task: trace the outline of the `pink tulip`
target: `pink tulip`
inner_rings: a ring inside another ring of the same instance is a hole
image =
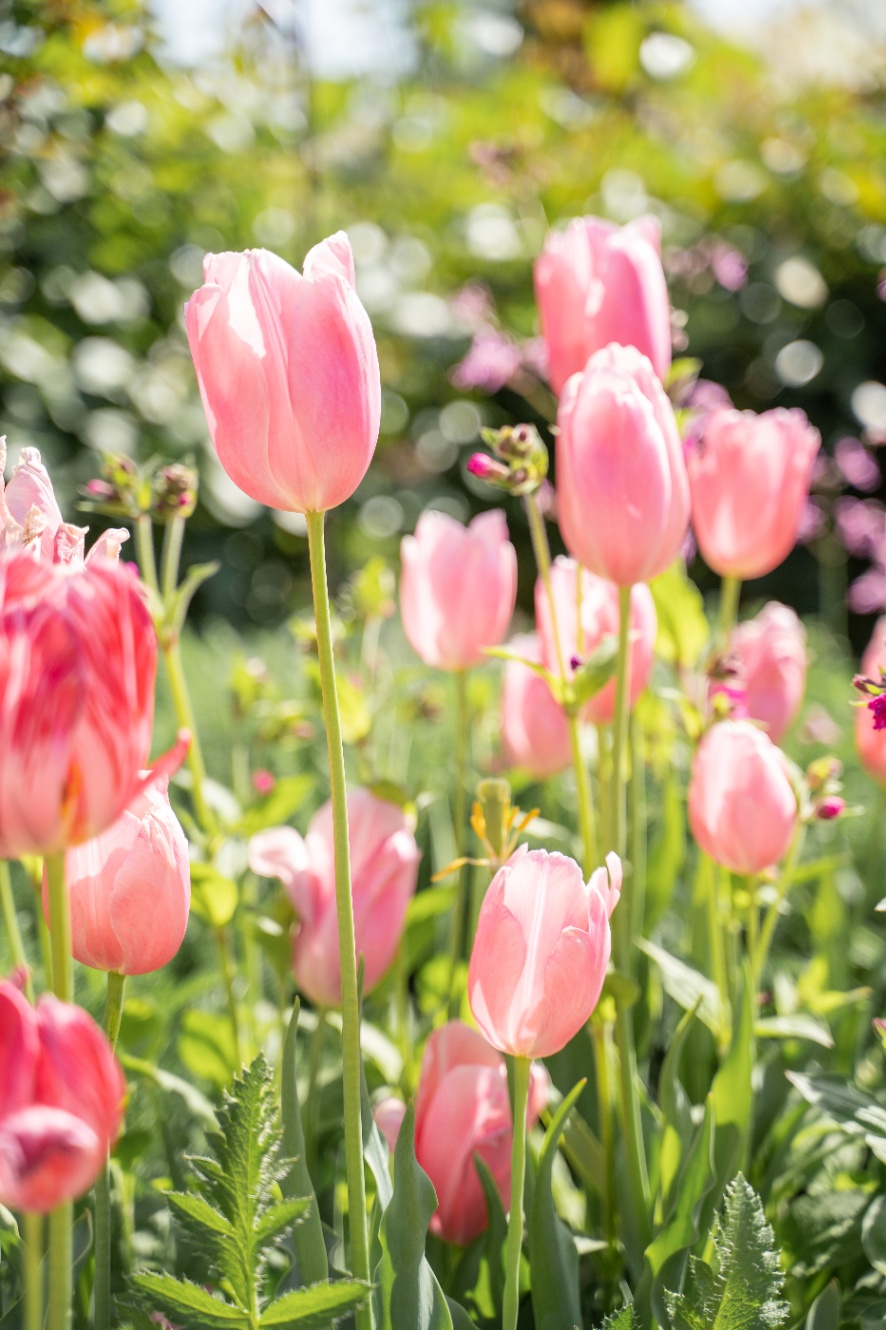
[[[84,1010],[45,994],[33,1009],[12,982],[0,981],[0,1203],[20,1211],[47,1212],[83,1193],[94,1182],[119,1131],[125,1089],[124,1079],[106,1037]]]
[[[875,729],[875,714],[863,703],[855,708],[855,737],[861,763],[871,776],[882,784],[886,785],[886,728]],[[881,669],[886,669],[886,617],[881,617],[876,624],[870,641],[861,659],[861,674],[879,682]]]
[[[807,499],[813,466],[822,440],[802,410],[781,408],[758,414],[721,407],[707,418],[701,441],[686,451],[691,490],[693,524],[700,552],[709,566],[720,575],[746,579],[759,577],[773,570],[786,558],[796,542]]]
[[[784,756],[763,731],[747,720],[725,720],[713,725],[702,739],[694,756],[688,799],[689,821],[693,836],[702,850],[718,863],[738,874],[758,874],[781,860],[790,844],[798,822],[798,805]]]
[[[509,539],[505,516],[495,508],[476,516],[466,527],[447,514],[430,509],[421,514],[414,535],[403,538],[401,549],[402,570],[400,584],[401,612],[405,634],[425,664],[447,670],[465,669],[482,663],[484,648],[500,645],[508,629],[516,602],[517,558]]]
[[[661,233],[658,219],[646,215],[621,228],[598,217],[575,218],[564,231],[550,233],[534,268],[534,282],[542,330],[547,347],[550,379],[554,391],[559,395],[571,375],[582,370],[591,354],[612,343],[635,347],[648,358],[661,379],[671,364],[671,331],[668,293],[661,261]]]
[[[116,820],[138,792],[151,740],[157,648],[155,631],[137,579],[127,569],[101,561],[84,568],[39,562],[26,549],[0,555],[0,789],[0,858],[53,853],[100,835]]]
[[[619,602],[617,588],[613,583],[579,567],[574,559],[558,556],[553,562],[551,576],[556,612],[556,624],[565,667],[571,671],[570,661],[584,661],[609,637],[617,638],[619,630]],[[639,583],[632,587],[631,596],[629,707],[633,708],[648,682],[652,667],[657,629],[657,619],[653,597],[647,585]],[[555,675],[559,668],[548,595],[540,578],[535,587],[535,609],[543,662]],[[613,678],[586,705],[582,716],[593,724],[609,724],[613,720],[615,704],[615,682]]]
[[[416,889],[420,853],[403,809],[360,788],[347,795],[356,950],[365,959],[365,989],[368,993],[378,984],[392,963],[403,932],[408,904]],[[329,801],[314,815],[304,839],[291,827],[278,827],[259,833],[249,843],[249,865],[256,874],[280,879],[299,918],[293,949],[293,968],[298,985],[317,1006],[329,1007],[341,1005],[338,926],[335,898],[332,809]]]
[[[676,558],[685,540],[689,519],[689,488],[682,448],[673,411],[649,361],[636,348],[611,345],[593,355],[582,373],[571,378],[560,401],[556,450],[558,511],[562,535],[571,554],[586,567],[622,587],[646,581],[663,571]]]
[[[88,529],[65,523],[57,502],[50,477],[36,448],[23,448],[10,480],[4,487],[3,476],[6,463],[6,436],[0,438],[0,550],[25,546],[38,557],[48,562],[81,564],[95,560],[117,562],[123,542],[129,540],[129,532],[123,528],[106,530],[94,543],[88,554],[85,553],[85,539]]]
[[[369,467],[378,438],[381,396],[378,360],[370,321],[356,293],[353,257],[346,234],[339,232],[314,247],[305,258],[303,276],[276,255],[263,250],[205,256],[204,284],[186,305],[186,328],[212,440],[223,468],[242,491],[271,508],[305,513],[337,507],[353,494]]]
[[[111,827],[99,836],[66,852],[66,877],[71,903],[73,955],[77,961],[93,968],[129,975],[148,973],[164,966],[175,956],[184,937],[190,906],[190,871],[187,839],[169,804],[167,776],[142,791]],[[48,922],[48,882],[44,873],[43,904]]]
[[[754,619],[743,622],[733,632],[730,649],[738,664],[747,716],[765,724],[767,734],[774,743],[779,743],[796,716],[804,694],[806,674],[806,636],[804,628],[795,611],[772,601]]]
[[[546,681],[527,666],[514,659],[505,664],[502,689],[501,718],[503,744],[508,763],[523,768],[536,779],[544,779],[566,769],[572,758],[570,734],[565,712],[555,700]],[[536,634],[525,634],[512,639],[508,648],[526,660],[541,662],[541,647]]]
[[[481,907],[469,968],[468,987],[472,1012],[485,1039],[500,1051],[522,1057],[546,1057],[559,1051],[582,1028],[599,999],[611,950],[609,918],[617,902],[622,882],[621,862],[616,854],[607,855],[607,867],[597,869],[586,885],[579,865],[562,854],[520,848],[496,874]]]

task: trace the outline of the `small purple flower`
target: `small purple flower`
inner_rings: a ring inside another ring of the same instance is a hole
[[[867,704],[868,708],[871,712],[874,718],[874,722],[873,727],[875,731],[886,729],[886,694],[881,694],[870,699]]]
[[[489,327],[484,327],[474,335],[472,344],[464,358],[451,372],[450,379],[454,386],[462,390],[477,388],[491,395],[500,390],[522,365],[522,354],[520,348],[506,335]]]
[[[737,249],[723,241],[717,240],[712,243],[710,253],[710,268],[719,285],[730,292],[735,292],[746,286],[748,271],[748,261]]]
[[[845,800],[837,796],[826,796],[815,805],[815,815],[818,819],[827,821],[835,819],[842,815],[846,808]]]
[[[878,488],[881,481],[880,469],[874,457],[856,437],[848,436],[837,441],[834,451],[835,461],[845,481],[861,492],[868,493]]]

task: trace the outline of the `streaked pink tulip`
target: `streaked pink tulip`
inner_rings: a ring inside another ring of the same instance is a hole
[[[370,321],[356,293],[353,256],[345,232],[339,232],[314,247],[305,258],[303,275],[265,249],[205,256],[203,285],[186,305],[186,329],[212,440],[223,468],[241,491],[271,508],[304,513],[332,509],[351,497],[365,474],[378,441],[381,395],[378,359]]]
[[[798,801],[789,777],[786,759],[765,733],[748,720],[726,720],[714,724],[701,741],[694,756],[688,799],[688,812],[691,831],[700,848],[718,863],[739,874],[758,874],[781,860],[790,844],[798,822]]]
[[[51,479],[36,448],[23,448],[9,482],[4,487],[3,474],[6,463],[6,439],[4,435],[0,440],[0,550],[25,546],[37,557],[48,562],[79,564],[95,560],[117,562],[122,544],[129,540],[129,532],[123,528],[106,530],[93,544],[89,552],[85,554],[85,538],[89,529],[64,522],[54,492]]]
[[[587,885],[577,863],[563,854],[520,848],[495,876],[481,906],[469,968],[468,989],[472,1012],[482,1034],[496,1049],[519,1057],[542,1058],[558,1052],[583,1026],[599,999],[611,950],[609,918],[618,900],[622,878],[621,862],[614,853],[607,856],[607,867],[596,869]]]
[[[600,646],[606,637],[617,637],[619,632],[619,600],[617,587],[611,582],[579,567],[574,559],[558,556],[553,562],[551,576],[556,612],[556,623],[565,667],[571,671],[570,661],[585,661]],[[639,583],[632,587],[631,595],[629,708],[633,708],[648,682],[653,663],[657,624],[654,600],[647,585]],[[551,672],[558,673],[558,660],[548,596],[540,578],[535,587],[535,609],[543,662]],[[583,717],[594,724],[609,724],[613,721],[615,704],[615,682],[614,678],[586,704]]]
[[[407,908],[416,888],[420,852],[403,809],[362,789],[353,789],[347,795],[356,952],[365,959],[365,991],[370,992],[384,976],[393,960],[404,929]],[[298,986],[316,1004],[327,1007],[341,1005],[338,925],[335,900],[332,807],[327,801],[313,817],[304,840],[292,827],[277,827],[257,834],[249,843],[249,865],[259,875],[280,878],[299,918],[293,948],[293,967]]]
[[[584,566],[622,587],[646,581],[663,571],[678,556],[687,533],[690,510],[688,481],[681,443],[672,408],[648,360],[636,348],[611,345],[593,355],[582,373],[569,380],[560,403],[556,449],[558,517],[564,540],[571,554]]]
[[[877,730],[874,726],[875,716],[866,704],[855,706],[855,737],[861,763],[871,776],[882,784],[886,785],[886,728]],[[862,657],[860,673],[879,682],[881,669],[886,669],[886,617],[881,617],[875,625],[871,639]]]
[[[701,440],[686,451],[691,490],[693,527],[701,553],[709,567],[721,575],[746,579],[759,577],[773,570],[787,557],[796,542],[821,439],[802,410],[778,408],[761,414],[721,407],[708,417]]]
[[[806,676],[806,632],[794,610],[772,601],[754,619],[743,622],[733,631],[730,649],[737,662],[747,716],[765,724],[767,734],[774,743],[779,743],[797,715],[803,698]]]
[[[16,1210],[44,1213],[88,1190],[98,1175],[119,1130],[126,1083],[105,1035],[83,1009],[45,994],[33,1009],[12,982],[0,981],[0,1203]]]
[[[466,669],[484,661],[483,649],[499,645],[507,632],[516,602],[517,560],[502,511],[495,509],[477,515],[466,527],[448,515],[432,509],[422,512],[413,535],[404,538],[401,545],[402,569],[400,583],[401,615],[406,636],[421,659],[428,665],[447,670]]]
[[[66,880],[71,900],[72,949],[75,960],[96,969],[131,975],[148,973],[164,966],[177,954],[184,936],[190,907],[190,870],[187,839],[169,803],[167,776],[146,788],[103,834],[66,852]],[[49,921],[48,882],[44,874],[43,893],[44,910]]]
[[[567,719],[562,707],[554,698],[545,679],[517,660],[508,660],[505,665],[502,688],[501,709],[502,738],[506,757],[511,765],[523,768],[537,779],[544,779],[565,769],[571,762],[571,743]],[[513,638],[508,645],[510,649],[526,660],[541,663],[541,647],[536,634],[524,634]]]
[[[38,561],[25,549],[0,555],[0,798],[0,857],[54,853],[102,834],[137,795],[151,742],[157,650],[156,634],[138,580],[125,568],[101,561],[82,568]]]
[[[671,364],[671,338],[669,298],[661,260],[661,231],[658,219],[646,215],[621,227],[595,216],[575,219],[562,231],[550,233],[534,266],[534,281],[542,331],[548,350],[550,382],[559,395],[571,375],[581,370],[594,352],[612,343],[634,346],[648,358],[661,379]]]

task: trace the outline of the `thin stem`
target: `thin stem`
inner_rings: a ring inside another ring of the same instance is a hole
[[[94,1330],[111,1330],[111,1219],[110,1160],[107,1156],[95,1185],[95,1264],[94,1287]],[[122,1019],[125,982],[125,975],[110,970],[107,977],[107,997],[104,1018],[104,1028],[112,1049],[116,1049]]]
[[[456,723],[454,777],[454,823],[456,854],[460,857],[465,853],[467,813],[467,775],[469,736],[469,723],[467,693],[467,670],[458,670],[455,674],[456,708]],[[449,1001],[450,1017],[457,1017],[462,997],[456,990],[458,967],[464,952],[466,924],[468,908],[469,870],[466,865],[457,870],[456,893],[450,934]]]
[[[799,823],[779,879],[776,897],[767,910],[763,921],[757,953],[754,974],[755,980],[758,984],[762,978],[782,904],[791,888],[802,851],[805,834],[805,826]]]
[[[43,1249],[43,1215],[27,1212],[22,1215],[25,1249],[24,1294],[24,1330],[43,1330],[43,1290],[41,1264]]]
[[[647,849],[646,834],[647,829],[646,806],[646,774],[643,730],[637,718],[634,714],[629,720],[629,737],[631,756],[631,902],[632,910],[630,924],[632,937],[643,936],[645,909]]]
[[[0,904],[8,937],[14,967],[25,974],[25,993],[29,1002],[33,1003],[34,997],[30,968],[28,964],[15,906],[8,863],[4,860],[0,860]]]
[[[590,1025],[594,1049],[600,1137],[604,1162],[604,1175],[602,1181],[603,1231],[611,1253],[615,1240],[615,1152],[613,1146],[611,1091],[610,1087],[607,1027],[603,1022],[595,1021]]]
[[[747,905],[747,917],[746,948],[752,976],[754,977],[756,989],[758,976],[758,946],[759,916],[757,900],[757,888],[758,878],[756,874],[746,877]]]
[[[525,1178],[526,1140],[526,1125],[531,1063],[530,1059],[516,1056],[513,1061],[514,1077],[513,1132],[510,1210],[508,1224],[502,1330],[516,1330],[519,1308],[519,1271],[523,1232],[523,1197]]]
[[[721,915],[716,866],[708,856],[701,854],[701,870],[704,874],[704,890],[708,927],[708,942],[711,963],[712,975],[720,996],[721,1008],[721,1032],[719,1042],[723,1043],[724,1037],[731,1027],[729,986],[726,969],[726,958]]]
[[[352,1272],[358,1279],[371,1280],[363,1156],[360,1093],[361,1061],[357,965],[351,881],[346,779],[334,663],[330,607],[326,574],[323,513],[306,513],[322,695],[328,747],[333,825],[335,879],[342,999],[343,1102]],[[368,1304],[356,1313],[357,1330],[372,1330],[373,1314]]]
[[[164,601],[168,604],[177,589],[180,562],[186,523],[186,519],[181,516],[175,516],[166,524],[161,561],[162,592]]]
[[[45,867],[48,881],[53,991],[60,1000],[69,1003],[73,1001],[73,969],[70,903],[65,880],[65,856],[61,853],[46,856]],[[49,1330],[70,1330],[72,1311],[72,1271],[73,1249],[72,1239],[73,1205],[68,1201],[56,1208],[49,1216]]]
[[[723,645],[727,644],[737,620],[742,580],[736,577],[724,576],[721,581],[719,613],[719,634]]]
[[[233,1036],[236,1062],[239,1069],[243,1063],[243,1046],[234,983],[235,978],[231,955],[227,930],[221,927],[215,930],[215,936]]]
[[[104,1028],[112,1048],[116,1050],[122,1019],[126,977],[118,972],[110,971],[107,977],[107,998],[104,1019]]]
[[[164,658],[173,706],[179,727],[189,730],[191,740],[186,760],[192,779],[191,794],[195,812],[201,828],[210,836],[215,829],[215,818],[205,798],[204,784],[206,779],[206,770],[181,655],[180,643],[176,641],[165,643],[161,640],[161,648]]]
[[[154,545],[152,520],[149,514],[141,514],[135,521],[136,553],[142,578],[146,585],[159,597],[160,591]]]

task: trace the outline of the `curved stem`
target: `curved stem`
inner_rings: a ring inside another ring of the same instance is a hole
[[[526,1140],[526,1125],[531,1063],[530,1059],[516,1056],[513,1061],[514,1079],[513,1130],[510,1210],[508,1224],[502,1330],[516,1330],[519,1308],[519,1271],[523,1232],[523,1197],[525,1178]]]
[[[360,1045],[360,1022],[348,828],[347,794],[343,747],[335,675],[330,608],[326,574],[324,538],[324,514],[313,512],[306,514],[323,706],[329,758],[334,848],[335,880],[341,978],[344,1123],[352,1272],[358,1279],[371,1280],[363,1156],[360,1093],[361,1056]],[[356,1313],[357,1330],[372,1330],[373,1312],[368,1304]]]
[[[73,969],[70,903],[65,880],[65,856],[61,853],[46,856],[45,865],[48,882],[53,993],[61,1000],[68,1003],[73,1002]],[[69,1201],[56,1208],[49,1216],[49,1297],[48,1330],[70,1330],[72,1311],[72,1273],[73,1251],[72,1237],[73,1205]]]
[[[460,858],[465,853],[467,813],[467,774],[469,739],[469,724],[467,694],[467,671],[462,669],[455,673],[456,701],[456,723],[454,777],[455,786],[453,811],[456,854]],[[461,995],[455,991],[459,963],[463,957],[468,907],[469,870],[466,864],[457,871],[455,900],[450,934],[449,995],[450,1017],[457,1017],[461,1004]]]
[[[43,1216],[32,1212],[25,1212],[22,1217],[22,1223],[25,1247],[24,1291],[24,1330],[43,1330],[43,1290],[41,1264],[43,1249]]]
[[[719,634],[723,645],[727,644],[737,620],[741,589],[741,579],[734,577],[724,576],[721,581],[719,613]]]
[[[805,825],[799,824],[785,862],[778,884],[776,897],[767,909],[762,926],[756,960],[755,979],[758,984],[762,978],[778,919],[781,905],[791,888],[802,851],[805,834]]]
[[[34,997],[31,975],[19,925],[12,888],[8,862],[0,859],[0,904],[7,933],[14,967],[25,974],[25,994],[29,1002],[33,1003]]]

